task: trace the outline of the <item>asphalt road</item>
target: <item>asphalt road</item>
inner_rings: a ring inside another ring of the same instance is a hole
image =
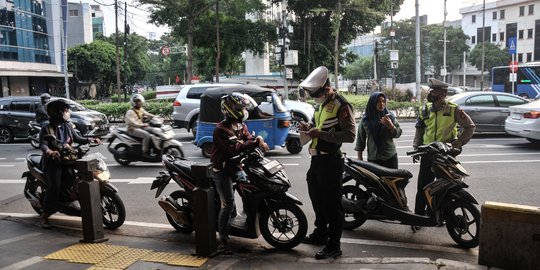
[[[473,194],[481,204],[487,201],[495,201],[540,206],[540,181],[536,170],[540,163],[540,148],[534,146],[524,139],[502,135],[476,135],[469,144],[465,146],[463,152],[458,158],[471,175],[466,181],[470,185],[469,192]],[[421,256],[440,259],[442,253],[447,258],[473,262],[477,261],[477,249],[466,251],[457,248],[444,227],[426,228],[414,233],[406,226],[372,221],[368,221],[360,228],[353,231],[345,231],[343,235],[343,248],[345,253],[354,256]],[[91,152],[101,152],[105,157],[113,177],[112,181],[119,190],[127,209],[127,219],[129,223],[114,233],[166,238],[172,237],[165,215],[158,205],[150,186],[153,179],[162,168],[160,163],[151,164],[137,162],[128,167],[123,167],[117,164],[104,146],[93,148]],[[0,213],[34,213],[22,193],[24,183],[20,176],[26,169],[25,158],[28,154],[39,152],[24,141],[0,146]],[[305,150],[297,155],[291,155],[284,149],[271,151],[268,156],[278,160],[284,165],[292,183],[292,188],[288,191],[305,203],[302,207],[308,218],[311,232],[314,217],[307,191],[305,174],[309,166],[310,158]],[[412,150],[411,146],[414,133],[414,123],[401,123],[404,130],[402,137],[396,140],[400,167],[411,171],[414,176],[406,190],[409,201],[409,207],[413,210],[417,179],[418,164],[413,164],[411,158],[406,156],[405,152]],[[184,152],[188,158],[200,162],[209,162],[191,142],[192,136],[184,130],[176,130],[178,139],[184,143]],[[356,156],[353,144],[345,144],[342,150],[352,156]],[[170,185],[164,193],[171,193],[177,187]],[[264,239],[260,238],[255,242],[259,245],[265,246]]]

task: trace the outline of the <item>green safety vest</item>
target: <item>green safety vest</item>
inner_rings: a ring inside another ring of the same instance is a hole
[[[446,106],[437,112],[433,112],[431,103],[425,104],[421,110],[419,118],[424,123],[425,127],[423,138],[423,144],[428,144],[436,141],[446,143],[453,141],[457,137],[458,133],[457,124],[455,120],[455,115],[458,105],[448,101]]]
[[[337,94],[334,99],[329,100],[325,103],[321,104],[314,114],[314,121],[315,125],[314,127],[327,132],[338,131],[342,130],[339,125],[338,113],[342,105],[348,106],[348,102],[344,98]],[[319,140],[319,138],[313,138],[309,148],[314,149],[322,152],[331,153],[338,153],[342,143],[331,143],[323,140]]]

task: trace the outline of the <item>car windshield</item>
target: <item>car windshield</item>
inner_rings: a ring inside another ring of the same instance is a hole
[[[276,112],[286,112],[287,110],[283,104],[280,97],[276,94],[274,94],[276,93],[272,94],[274,102]]]

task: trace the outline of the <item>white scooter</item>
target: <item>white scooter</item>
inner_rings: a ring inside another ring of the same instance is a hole
[[[113,155],[115,160],[121,165],[126,166],[135,161],[152,162],[162,162],[162,156],[167,154],[179,157],[184,157],[184,153],[182,149],[183,144],[175,139],[174,140],[175,135],[171,126],[163,124],[163,119],[154,116],[149,122],[149,127],[144,130],[148,131],[151,135],[151,139],[149,143],[149,152],[147,155],[143,155],[142,150],[142,139],[128,135],[127,128],[119,128],[113,127],[108,140],[108,149]]]

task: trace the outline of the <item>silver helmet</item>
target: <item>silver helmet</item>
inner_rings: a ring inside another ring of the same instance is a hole
[[[319,95],[319,91],[321,91],[327,82],[329,82],[328,75],[329,77],[329,70],[323,66],[318,67],[309,74],[307,78],[300,83],[299,87],[303,89],[308,92],[311,97],[315,97]]]

